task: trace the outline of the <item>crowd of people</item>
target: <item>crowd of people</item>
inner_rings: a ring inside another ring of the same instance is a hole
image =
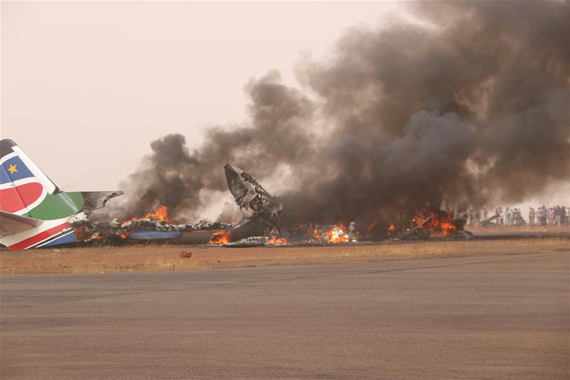
[[[467,214],[467,224],[470,226],[490,226],[495,225],[504,226],[522,226],[526,225],[535,226],[568,226],[570,218],[570,207],[562,206],[555,206],[547,208],[544,204],[536,208],[529,207],[528,214],[528,219],[524,218],[520,209],[507,207],[503,212],[502,207],[497,207],[492,215],[486,208],[480,209],[470,209]]]
[[[569,214],[570,208],[563,206],[556,206],[548,208],[544,205],[538,207],[536,211],[531,207],[529,209],[529,224],[531,225],[548,226],[546,225],[564,226],[568,226]]]

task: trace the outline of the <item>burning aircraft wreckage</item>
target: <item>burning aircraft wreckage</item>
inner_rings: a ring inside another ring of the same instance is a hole
[[[92,212],[105,206],[110,199],[122,195],[123,191],[105,192],[64,192],[57,187],[12,140],[1,140],[0,176],[2,181],[0,204],[0,244],[11,249],[23,249],[75,244],[86,245],[115,245],[157,241],[175,242],[181,244],[208,244],[232,247],[359,243],[371,242],[389,239],[408,239],[453,236],[468,236],[460,220],[452,220],[451,215],[440,211],[430,212],[425,211],[396,226],[373,223],[360,231],[354,222],[348,223],[348,227],[340,222],[334,225],[318,225],[310,223],[286,227],[282,219],[284,207],[278,198],[270,193],[249,174],[230,164],[225,165],[225,175],[228,187],[244,217],[239,223],[201,222],[194,224],[177,222],[169,218],[166,206],[161,206],[154,212],[139,218],[122,219],[116,218],[109,223]]]
[[[390,240],[403,240],[445,238],[469,238],[471,233],[463,229],[464,219],[453,219],[452,215],[443,211],[423,211],[409,218],[404,223],[390,224],[384,226],[374,222],[359,231],[354,222],[346,223],[339,222],[333,225],[319,225],[310,223],[286,227],[282,220],[283,206],[279,199],[264,188],[248,173],[228,163],[224,168],[228,187],[244,216],[239,223],[213,223],[202,221],[196,224],[175,222],[169,218],[167,206],[160,206],[156,212],[149,213],[143,217],[123,220],[116,218],[110,223],[96,220],[88,214],[79,214],[70,220],[75,229],[76,240],[81,244],[108,245],[126,244],[147,241],[170,241],[181,244],[206,245],[215,245],[229,247],[281,246],[292,245],[364,244]]]

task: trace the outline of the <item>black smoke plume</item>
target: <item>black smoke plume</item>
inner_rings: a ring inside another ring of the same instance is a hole
[[[124,187],[130,195],[128,204],[120,213],[129,216],[138,216],[143,215],[161,205],[166,205],[172,215],[193,218],[197,217],[204,206],[204,191],[228,191],[223,168],[227,162],[237,162],[245,168],[254,168],[256,174],[261,178],[271,173],[275,167],[281,164],[300,166],[312,157],[314,153],[310,129],[314,106],[302,92],[282,85],[278,72],[271,72],[260,79],[251,81],[245,88],[250,99],[249,112],[252,124],[237,126],[229,131],[221,127],[212,128],[207,131],[205,141],[200,149],[190,152],[186,146],[185,137],[179,134],[168,135],[151,143],[152,154],[144,159],[140,169],[130,176]]]
[[[262,181],[279,170],[289,173],[286,192],[280,192],[289,222],[336,222],[340,220],[369,221],[427,204],[458,210],[492,201],[519,202],[542,191],[552,182],[570,180],[569,109],[569,40],[568,1],[481,2],[421,2],[412,4],[409,10],[419,22],[393,22],[389,27],[377,30],[354,28],[340,38],[330,60],[302,62],[297,69],[304,91],[288,87],[281,83],[278,73],[273,72],[248,84],[250,123],[232,128],[213,128],[207,131],[205,143],[190,153],[182,135],[170,135],[151,143],[152,152],[139,171],[131,176],[125,190],[132,195],[125,211],[129,216],[143,214],[164,203],[176,216],[197,217],[207,201],[206,192],[226,191],[222,166],[230,161]]]

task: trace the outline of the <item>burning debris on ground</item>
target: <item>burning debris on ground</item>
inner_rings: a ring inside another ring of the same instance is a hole
[[[86,217],[80,218],[70,221],[76,228],[75,233],[78,242],[85,243],[90,243],[98,245],[107,245],[120,244],[130,240],[149,240],[172,239],[178,238],[184,233],[207,231],[211,232],[219,230],[227,230],[236,226],[233,224],[221,223],[219,222],[213,223],[202,221],[195,224],[187,223],[181,224],[174,221],[169,218],[166,206],[160,206],[156,212],[150,213],[140,218],[132,218],[122,221],[117,217],[111,222],[96,220]]]
[[[231,242],[231,231],[220,230],[213,233],[212,236],[208,242],[208,244],[215,244],[220,245],[227,244]]]
[[[224,167],[226,180],[228,188],[234,198],[236,204],[244,215],[243,220],[229,231],[221,230],[213,234],[208,244],[229,244],[238,245],[249,246],[262,244],[275,245],[283,245],[288,244],[287,238],[289,234],[282,221],[283,206],[277,197],[266,190],[248,173],[228,163]]]
[[[409,217],[402,213],[400,222],[388,223],[377,220],[367,225],[358,226],[355,221],[345,222],[340,221],[332,225],[311,223],[296,225],[286,228],[282,220],[284,209],[278,198],[267,191],[248,173],[230,164],[226,164],[224,168],[228,187],[243,215],[243,219],[238,223],[207,222],[203,221],[194,224],[175,221],[169,218],[167,206],[161,206],[155,211],[142,216],[125,219],[116,218],[109,223],[90,218],[88,214],[80,214],[70,221],[77,227],[75,234],[78,242],[102,245],[107,244],[120,244],[133,240],[149,240],[176,239],[178,243],[218,245],[233,247],[303,245],[360,244],[389,240],[398,240],[469,237],[469,233],[463,230],[464,219],[454,219],[452,214],[441,210],[422,211]]]
[[[444,211],[436,210],[438,211],[424,211],[411,218],[410,228],[406,229],[401,238],[423,237],[424,238],[442,238],[465,237],[469,237],[473,234],[464,230],[465,219],[454,219],[452,214]]]

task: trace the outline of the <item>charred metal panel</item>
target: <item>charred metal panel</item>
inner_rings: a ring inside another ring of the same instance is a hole
[[[98,209],[103,208],[110,199],[117,197],[125,193],[122,191],[110,191],[108,192],[81,192],[84,198],[85,202],[83,207],[83,211],[90,211]]]
[[[228,187],[233,196],[237,204],[240,208],[253,211],[253,215],[249,219],[252,221],[258,219],[265,223],[265,235],[273,234],[284,235],[286,231],[281,221],[282,205],[278,198],[271,194],[260,185],[252,176],[240,169],[228,163],[224,168]]]

